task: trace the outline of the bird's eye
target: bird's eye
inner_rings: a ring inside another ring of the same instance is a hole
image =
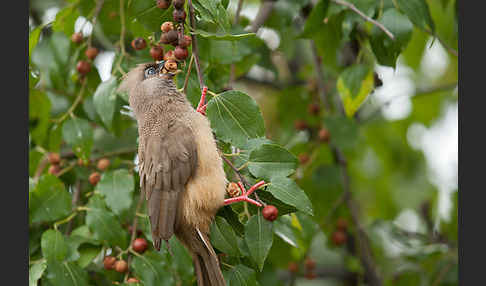
[[[147,68],[145,71],[145,77],[147,77],[152,76],[156,74],[156,70],[155,67],[152,66],[152,67]]]

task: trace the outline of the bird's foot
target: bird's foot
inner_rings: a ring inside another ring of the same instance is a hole
[[[236,183],[240,189],[242,194],[241,195],[236,197],[230,198],[224,200],[224,205],[227,205],[238,202],[245,201],[260,207],[263,205],[261,203],[250,198],[249,197],[252,193],[266,183],[264,181],[260,181],[254,185],[247,191],[246,192],[245,188],[241,182]]]
[[[208,88],[205,86],[204,85],[202,92],[200,100],[198,105],[196,111],[204,115],[206,115],[205,111],[206,111],[207,104],[205,104],[206,93],[207,93]]]

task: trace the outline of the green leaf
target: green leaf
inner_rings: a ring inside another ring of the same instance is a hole
[[[253,150],[250,154],[248,167],[250,172],[256,177],[270,180],[276,177],[284,177],[293,173],[297,168],[297,164],[298,162],[296,157],[284,148],[275,144],[264,144]]]
[[[350,149],[355,147],[358,139],[358,126],[354,120],[346,117],[340,116],[333,116],[324,118],[324,124],[330,132],[331,136],[330,141],[338,146],[343,149]]]
[[[248,139],[262,137],[265,131],[263,118],[259,108],[255,100],[243,92],[235,91],[227,91],[214,97],[209,101],[207,109],[207,114],[213,129],[219,139],[230,143],[235,146],[239,147],[245,144]]]
[[[102,82],[97,88],[94,94],[93,99],[94,106],[101,119],[105,125],[109,128],[111,128],[116,102],[116,97],[117,81],[115,77],[112,77],[106,81]]]
[[[305,193],[292,179],[283,177],[278,177],[272,179],[267,191],[271,193],[275,197],[285,203],[295,207],[299,210],[304,212],[310,215],[313,215],[312,205],[310,201]]]
[[[71,286],[80,286],[89,285],[88,280],[88,273],[73,262],[61,261],[56,261],[48,265],[48,269],[47,277],[50,282],[54,285]]]
[[[33,128],[29,128],[31,131],[32,138],[37,145],[43,145],[47,135],[47,131],[49,126],[49,118],[51,107],[51,103],[49,99],[46,94],[40,91],[32,88],[29,92],[29,120],[37,120],[37,124]]]
[[[54,261],[63,262],[67,256],[68,252],[68,246],[65,240],[63,235],[57,230],[49,229],[43,233],[41,240],[41,244],[42,254],[49,264]]]
[[[327,13],[329,6],[329,0],[320,0],[313,8],[307,19],[305,23],[304,29],[300,37],[308,38],[315,33],[321,30],[323,25],[323,21]]]
[[[344,70],[340,75],[337,82],[337,87],[347,116],[351,118],[374,88],[373,70],[369,66],[362,64],[356,64]]]
[[[411,21],[413,23],[417,26],[427,31],[431,31],[431,33],[435,33],[435,26],[431,16],[429,8],[425,0],[396,0],[395,2],[399,9],[405,13]]]
[[[195,5],[195,9],[202,14],[205,15],[206,20],[210,19],[213,23],[217,24],[220,29],[224,31],[229,30],[231,25],[225,8],[224,8],[219,0],[196,0],[199,5]]]
[[[71,197],[65,189],[64,184],[55,176],[48,174],[40,177],[38,182],[31,194],[30,204],[29,208],[31,217],[33,223],[38,222],[50,222],[67,216],[71,211]]]
[[[395,39],[393,40],[388,37],[382,30],[374,26],[371,33],[371,41],[370,41],[373,51],[376,56],[379,64],[395,67],[397,58],[406,47],[411,38],[413,26],[407,17],[400,13],[395,9],[388,9],[383,14],[379,21],[382,24],[394,35]]]
[[[87,206],[89,208],[86,215],[86,223],[90,229],[93,233],[95,238],[99,240],[106,241],[109,245],[113,246],[120,246],[123,250],[127,245],[127,233],[123,229],[120,224],[119,220],[110,212],[106,208],[105,204],[102,199],[99,195],[94,195],[90,200]]]
[[[248,246],[251,258],[255,262],[261,272],[266,258],[272,245],[273,241],[273,224],[269,221],[265,220],[259,211],[258,214],[251,217],[247,223],[245,227],[245,241]]]
[[[56,14],[56,18],[52,26],[53,31],[61,31],[65,33],[66,35],[70,37],[74,32],[74,27],[75,23],[79,16],[79,13],[75,5],[70,5],[61,10]]]
[[[209,32],[198,29],[197,29],[192,33],[202,37],[214,40],[219,40],[236,41],[245,38],[256,36],[256,34],[254,33],[233,34],[223,33],[217,33]]]
[[[281,216],[276,220],[274,222],[274,233],[287,243],[294,247],[298,247],[298,241],[296,236],[294,232],[294,229],[299,230],[292,225],[290,216]]]
[[[239,256],[239,253],[237,245],[236,236],[232,228],[229,224],[223,217],[217,216],[211,226],[210,232],[211,232],[210,238],[213,245],[215,247],[222,252],[227,254],[231,256]]]
[[[107,205],[115,214],[119,215],[123,211],[129,209],[132,202],[132,194],[134,190],[134,180],[133,175],[130,174],[127,169],[120,169],[118,170],[105,172],[97,186],[97,190],[105,196],[105,201]]]
[[[63,138],[66,142],[73,150],[77,157],[81,158],[84,160],[88,160],[90,156],[91,151],[93,144],[94,136],[93,129],[90,124],[87,120],[75,117],[77,118],[72,118],[65,122],[62,129],[63,134]]]
[[[81,246],[79,250],[79,252],[80,256],[76,263],[82,268],[84,268],[88,266],[100,253],[102,249],[100,246],[95,246],[87,244],[86,246]]]
[[[42,25],[37,27],[29,33],[29,60],[31,57],[32,51],[36,46],[39,40],[41,32],[44,26]]]
[[[225,272],[224,275],[225,280],[228,286],[254,286],[258,285],[256,279],[256,273],[253,269],[249,268],[242,264],[238,264],[230,269],[230,270]]]
[[[41,260],[31,265],[29,269],[29,286],[36,286],[38,285],[37,281],[41,278],[44,272],[47,267],[46,261],[45,260]]]
[[[171,274],[166,268],[166,258],[159,253],[152,251],[148,251],[141,255],[134,256],[131,266],[132,267],[136,277],[138,277],[145,286],[155,286],[174,285],[175,283]]]

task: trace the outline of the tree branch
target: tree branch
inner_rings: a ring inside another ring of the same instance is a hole
[[[262,0],[262,2],[255,18],[251,25],[250,30],[251,32],[256,33],[258,30],[264,23],[268,18],[270,15],[273,8],[274,2],[275,1],[269,0]]]
[[[195,65],[199,81],[200,87],[201,91],[202,90],[204,86],[204,82],[201,71],[200,67],[200,63],[198,50],[198,46],[196,34],[192,33],[195,31],[195,16],[194,9],[192,4],[192,0],[188,0],[189,11],[191,32],[192,44],[192,54],[194,55]]]
[[[358,9],[357,9],[355,5],[346,1],[340,0],[333,0],[331,1],[339,5],[344,6],[350,9],[356,13],[367,21],[373,24],[383,31],[383,32],[393,40],[394,40],[394,35],[385,27],[382,24],[371,18]]]
[[[80,196],[81,190],[81,181],[78,179],[75,184],[75,188],[72,199],[72,210],[75,211],[77,207]],[[74,221],[70,220],[66,228],[66,235],[68,235],[69,236],[72,230],[73,222]]]
[[[310,40],[314,63],[318,79],[317,80],[318,89],[324,106],[324,108],[328,113],[330,110],[329,98],[326,96],[325,85],[323,79],[324,79],[324,75],[321,64],[322,62],[320,57],[318,54],[316,46],[314,40]]]

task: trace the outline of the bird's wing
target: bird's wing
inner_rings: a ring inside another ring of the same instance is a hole
[[[178,121],[174,121],[169,124],[165,130],[156,136],[151,136],[145,141],[143,153],[143,163],[140,169],[141,190],[148,201],[148,211],[150,219],[153,240],[155,248],[160,250],[161,239],[167,240],[173,235],[176,216],[180,198],[190,177],[195,175],[197,164],[197,149],[195,139],[191,129]]]

